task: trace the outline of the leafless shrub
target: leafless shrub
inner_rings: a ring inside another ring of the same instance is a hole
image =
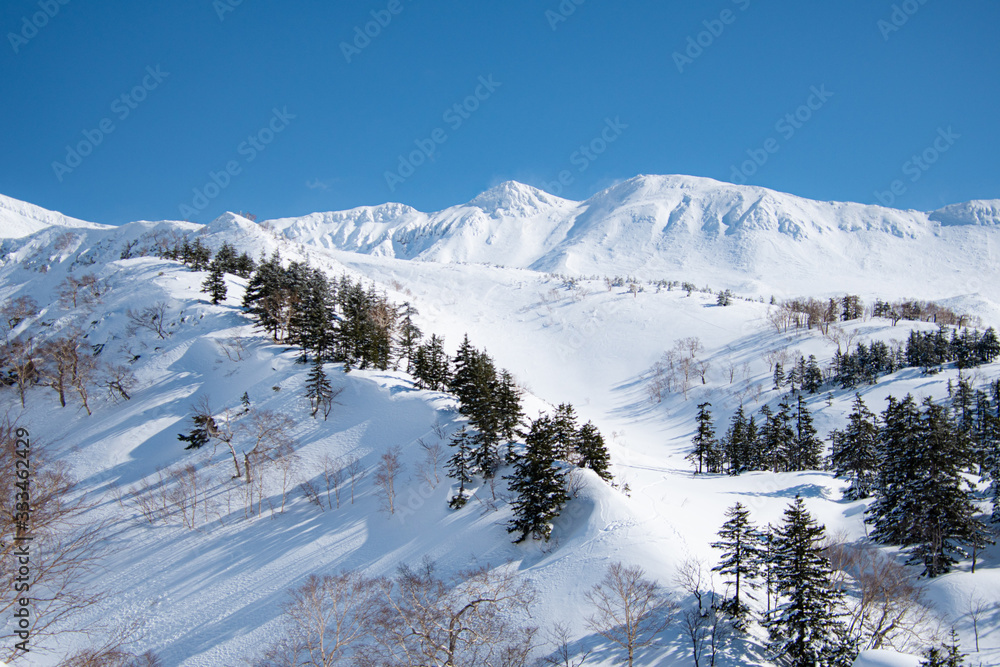
[[[925,605],[924,590],[906,568],[874,547],[853,545],[842,542],[834,542],[825,549],[837,576],[833,583],[850,593],[846,623],[849,631],[862,650],[888,648],[904,652],[920,649],[926,641],[921,636],[930,620],[930,612]]]
[[[284,607],[286,629],[283,638],[265,652],[263,660],[255,663],[258,667],[285,667],[291,665],[306,665],[314,667],[331,667],[351,660],[369,637],[378,603],[378,589],[375,581],[352,572],[342,574],[308,577],[304,584],[291,592],[291,599]]]
[[[423,458],[418,467],[418,474],[423,481],[435,489],[440,482],[441,466],[445,457],[445,452],[443,446],[439,443],[433,443],[429,444],[420,439],[418,443],[423,452]]]
[[[125,312],[129,323],[126,331],[129,336],[134,335],[139,329],[145,329],[154,333],[161,339],[165,339],[168,333],[166,320],[167,306],[166,302],[157,302],[150,306],[138,310],[130,308]]]
[[[119,364],[110,364],[103,367],[103,384],[108,390],[109,398],[116,403],[121,399],[130,400],[132,392],[138,384],[138,381],[131,369],[127,366]]]
[[[308,480],[304,480],[299,486],[308,502],[315,504],[324,512],[326,508],[322,500],[319,495],[319,492],[313,484]]]
[[[542,664],[557,667],[581,667],[585,662],[591,651],[589,650],[578,656],[570,651],[570,632],[567,626],[557,622],[546,632],[548,643],[557,647],[550,654],[542,658]]]
[[[223,340],[217,340],[216,342],[219,347],[231,362],[238,362],[243,360],[246,349],[245,341],[242,336],[238,334],[237,334]]]
[[[587,620],[588,627],[599,635],[623,648],[627,654],[627,664],[632,667],[636,652],[653,644],[661,632],[673,619],[677,606],[667,599],[656,582],[645,578],[645,571],[638,567],[627,567],[618,561],[610,565],[603,579],[587,593],[587,598],[596,610]]]

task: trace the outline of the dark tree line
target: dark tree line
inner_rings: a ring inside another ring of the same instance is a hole
[[[982,333],[977,330],[964,329],[960,331],[942,326],[933,332],[911,331],[904,346],[896,345],[892,346],[878,340],[869,344],[859,343],[854,350],[842,353],[838,350],[834,358],[832,367],[833,379],[844,388],[851,388],[864,384],[875,384],[880,377],[908,367],[917,367],[929,374],[937,371],[938,367],[954,362],[959,369],[967,369],[991,363],[1000,355],[1000,340],[992,326]]]
[[[694,447],[689,457],[695,465],[696,472],[739,474],[750,471],[786,472],[818,469],[822,467],[824,443],[818,438],[811,414],[802,395],[797,395],[793,404],[789,396],[782,400],[776,412],[766,405],[761,409],[759,421],[753,414],[748,419],[742,405],[738,408],[725,435],[717,440],[709,403],[700,404],[699,408],[697,432],[692,442]]]
[[[881,543],[906,547],[910,563],[923,565],[923,574],[931,577],[946,573],[963,557],[972,555],[975,570],[975,552],[993,541],[987,526],[976,516],[975,494],[963,475],[977,472],[993,480],[994,505],[997,509],[997,460],[1000,402],[996,398],[999,387],[993,386],[993,400],[984,392],[973,392],[964,380],[951,408],[926,399],[920,404],[909,394],[901,400],[889,397],[889,405],[877,420],[858,395],[845,430],[834,432],[831,462],[836,474],[852,482],[846,494],[851,499],[874,497],[866,521],[873,525],[872,538]]]

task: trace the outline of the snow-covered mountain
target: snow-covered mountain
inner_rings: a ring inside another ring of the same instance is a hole
[[[980,201],[954,205],[929,213],[850,203],[814,201],[757,187],[736,185],[689,176],[639,176],[604,190],[583,202],[570,202],[517,182],[505,182],[462,205],[427,214],[397,203],[265,222],[289,239],[333,249],[422,261],[483,263],[574,275],[632,275],[647,279],[711,276],[713,284],[753,292],[770,290],[786,294],[840,290],[863,292],[870,281],[917,286],[939,297],[985,290],[991,292],[1000,279],[991,249],[1000,237],[1000,201]],[[981,268],[972,282],[959,269],[971,263]]]
[[[24,237],[53,226],[93,229],[100,228],[104,226],[80,220],[2,195],[0,195],[0,239]]]
[[[779,331],[769,322],[768,294],[820,296],[844,294],[935,299],[1000,325],[998,270],[992,254],[999,202],[970,202],[927,213],[823,202],[696,178],[643,176],[616,185],[584,202],[569,202],[517,183],[505,183],[462,205],[429,215],[397,203],[260,223],[228,213],[208,224],[139,221],[117,227],[83,223],[12,200],[0,200],[27,232],[0,241],[0,303],[30,295],[40,312],[12,326],[10,337],[32,335],[40,342],[78,328],[98,360],[128,366],[137,381],[127,402],[95,389],[88,414],[73,395],[63,408],[50,387],[30,387],[23,409],[15,386],[0,386],[0,407],[71,470],[94,505],[85,520],[106,525],[109,552],[91,583],[111,595],[82,613],[94,637],[75,636],[22,664],[49,667],[74,648],[96,643],[111,631],[137,621],[130,651],[154,650],[168,667],[213,667],[245,664],[283,634],[281,606],[307,576],[353,569],[379,577],[431,557],[443,574],[507,563],[539,591],[535,605],[519,621],[543,626],[563,622],[576,657],[590,651],[586,665],[611,666],[622,654],[587,626],[588,592],[612,561],[641,566],[683,606],[692,603],[674,579],[685,560],[716,561],[710,546],[729,506],[740,500],[759,524],[776,523],[790,500],[799,495],[830,534],[862,541],[866,501],[843,500],[845,482],[824,471],[691,476],[689,454],[698,404],[710,401],[720,433],[740,404],[753,411],[781,400],[772,383],[773,360],[813,354],[827,366],[839,344],[815,329]],[[446,508],[454,480],[429,474],[422,445],[442,445],[466,422],[451,395],[418,389],[407,372],[326,368],[339,394],[328,422],[311,416],[303,389],[310,367],[297,362],[297,351],[271,341],[239,307],[247,281],[227,275],[228,298],[214,306],[199,289],[207,274],[155,256],[157,250],[186,236],[217,250],[225,241],[255,257],[278,250],[285,261],[304,261],[332,276],[365,280],[398,304],[410,302],[425,336],[440,334],[451,354],[466,334],[526,389],[525,410],[530,418],[568,401],[606,436],[618,489],[583,473],[549,543],[512,544],[505,525],[511,514],[509,495],[477,480],[474,499],[458,512]],[[190,428],[192,405],[207,399],[215,415],[245,428],[243,393],[254,409],[289,416],[295,456],[288,483],[277,468],[265,472],[261,516],[246,511],[246,493],[225,446],[187,452],[176,436]],[[958,627],[967,652],[974,642],[969,600],[1000,601],[1000,547],[983,549],[974,575],[967,563],[927,585],[933,624]],[[649,369],[676,340],[697,337],[703,347],[704,379],[657,402],[649,394]],[[945,400],[960,371],[950,367],[933,376],[907,368],[858,389],[870,408],[880,412],[891,393]],[[179,515],[148,521],[137,498],[176,498],[187,464],[194,464],[203,499],[189,527]],[[323,459],[359,460],[356,499],[344,481],[342,501],[319,509],[298,485],[323,486]],[[832,384],[805,399],[821,437],[844,424],[856,392]],[[934,324],[869,318],[843,323],[839,341],[903,340],[912,328],[934,330]],[[732,306],[719,307],[713,294],[643,285],[641,293],[604,283],[617,273],[738,289]],[[402,447],[397,514],[382,512],[372,475],[383,452]],[[692,665],[689,643],[679,621],[636,664]],[[738,641],[717,665],[769,665],[759,627],[751,641]],[[1000,664],[1000,617],[979,618],[982,665]],[[99,278],[101,298],[73,305],[59,295],[68,276]],[[162,335],[134,326],[136,312],[162,304]],[[916,665],[919,659],[876,650],[857,665]],[[975,370],[980,386],[1000,375],[1000,362]],[[556,273],[596,276],[571,282]],[[539,656],[555,647],[545,638]]]

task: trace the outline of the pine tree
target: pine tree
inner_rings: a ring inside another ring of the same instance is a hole
[[[189,443],[185,448],[187,450],[200,448],[209,442],[210,436],[216,429],[215,419],[208,415],[197,414],[192,417],[193,427],[187,434],[178,434],[177,440]]]
[[[908,542],[911,546],[909,563],[923,563],[925,575],[931,577],[946,573],[958,562],[958,558],[967,555],[967,547],[980,547],[993,542],[989,538],[986,528],[975,516],[976,508],[962,474],[968,468],[970,460],[969,442],[957,428],[945,408],[926,398],[921,419],[921,445],[918,471],[908,485],[908,490],[913,499],[914,510]]]
[[[556,462],[555,450],[556,446],[555,429],[551,418],[544,416],[533,422],[525,441],[525,453],[516,464],[513,475],[507,477],[510,489],[518,495],[512,504],[514,516],[508,524],[508,533],[521,533],[514,542],[519,543],[530,537],[548,541],[551,535],[551,523],[558,516],[568,499],[565,480],[566,474]]]
[[[783,368],[781,362],[777,362],[775,365],[774,376],[773,374],[774,390],[780,390],[784,385],[786,380]]]
[[[718,444],[715,434],[711,413],[708,409],[712,405],[706,402],[699,405],[697,418],[698,426],[696,434],[692,440],[694,448],[687,458],[696,464],[696,474],[700,474],[705,470],[709,472],[717,472],[718,464],[720,458]]]
[[[225,300],[227,295],[227,288],[224,276],[224,270],[221,262],[213,261],[209,268],[209,274],[202,284],[201,291],[210,295],[212,305],[216,305]]]
[[[712,569],[730,578],[725,582],[734,586],[733,598],[722,603],[724,610],[737,619],[745,619],[750,611],[743,598],[754,599],[749,591],[757,587],[765,554],[762,547],[760,532],[750,520],[749,510],[738,502],[726,511],[727,520],[722,526],[718,534],[720,539],[711,546],[722,551],[720,563]]]
[[[721,442],[722,456],[728,466],[728,472],[732,475],[738,475],[747,470],[751,469],[751,449],[748,443],[748,425],[742,403],[732,418],[729,429]]]
[[[856,398],[851,411],[847,428],[843,432],[835,431],[830,435],[833,443],[831,462],[837,477],[849,479],[851,483],[844,496],[852,501],[870,497],[875,490],[878,464],[878,429],[875,422],[875,416],[866,406],[858,392]]]
[[[799,496],[795,500],[785,511],[783,524],[777,529],[774,539],[774,574],[780,602],[772,612],[766,623],[770,637],[770,648],[778,661],[798,667],[811,667],[815,665],[848,667],[857,654],[836,611],[842,600],[844,594],[833,586],[830,562],[822,553],[826,530],[812,518]]]
[[[418,386],[435,391],[446,391],[451,378],[449,360],[443,349],[443,339],[433,334],[427,343],[418,346],[414,359],[414,376],[417,380]]]
[[[966,664],[964,660],[965,655],[960,652],[960,644],[957,633],[953,627],[950,636],[951,641],[950,644],[945,644],[940,647],[930,647],[924,654],[924,660],[920,663],[918,667],[962,667]]]
[[[473,438],[464,425],[460,431],[453,436],[449,445],[455,448],[455,452],[448,461],[447,468],[449,476],[458,481],[460,485],[458,494],[449,500],[449,508],[458,509],[465,505],[468,499],[465,493],[465,486],[471,483],[474,469],[473,456]]]
[[[574,407],[568,403],[563,403],[557,407],[552,419],[553,428],[556,445],[556,459],[577,465],[579,459],[578,450],[578,440],[579,430],[577,424],[577,418]]]
[[[822,373],[815,355],[810,355],[807,364],[802,385],[803,390],[811,394],[817,393],[822,386],[823,380]]]
[[[868,508],[866,521],[874,525],[871,538],[885,544],[901,545],[908,544],[916,509],[914,498],[909,492],[909,483],[918,474],[921,431],[920,412],[912,396],[907,394],[902,401],[889,397],[889,405],[882,414],[882,427],[879,440],[879,462],[876,499]]]
[[[820,468],[822,459],[823,443],[817,437],[817,432],[813,425],[812,417],[803,398],[800,394],[797,398],[794,439],[792,445],[790,460],[791,470],[815,470]]]
[[[603,479],[608,482],[612,482],[612,475],[609,469],[610,463],[610,456],[607,450],[603,436],[591,421],[580,428],[577,439],[578,466],[589,468],[595,472]]]
[[[322,408],[325,421],[328,417],[332,407],[333,391],[324,370],[324,364],[320,357],[316,356],[312,367],[306,381],[306,395],[312,407],[311,415],[314,419]]]
[[[791,406],[788,402],[788,396],[779,403],[778,412],[774,414],[770,428],[770,434],[774,441],[768,444],[772,459],[772,471],[777,472],[786,472],[795,470],[797,457],[796,448],[796,432],[791,423]]]
[[[398,342],[399,358],[407,360],[405,370],[412,373],[413,363],[413,358],[421,340],[422,333],[420,329],[413,321],[413,317],[419,313],[408,301],[402,305],[400,323],[398,337]]]
[[[515,459],[513,444],[517,438],[524,415],[521,405],[521,392],[510,372],[502,369],[495,393],[495,408],[498,432],[502,442],[507,442],[506,459],[508,463],[513,463]]]

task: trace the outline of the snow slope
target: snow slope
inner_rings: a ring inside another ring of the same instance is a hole
[[[55,226],[93,229],[103,227],[96,224],[75,219],[56,212],[49,211],[40,207],[8,197],[0,195],[0,239],[25,237],[48,227]]]
[[[837,207],[760,191],[756,212],[725,224],[723,212],[746,205],[746,189],[705,201],[703,179],[641,176],[578,205],[509,183],[438,219],[396,204],[259,225],[230,213],[205,226],[176,222],[137,222],[117,228],[77,228],[67,245],[61,228],[48,228],[0,247],[0,300],[29,293],[46,308],[14,333],[45,323],[50,333],[75,323],[109,358],[130,359],[140,384],[128,403],[95,396],[92,417],[77,407],[59,408],[50,389],[34,388],[23,412],[12,389],[0,390],[0,410],[8,410],[68,464],[98,505],[88,519],[111,521],[107,567],[95,583],[112,594],[86,618],[112,627],[134,618],[143,625],[132,649],[157,651],[167,666],[239,665],[280,635],[280,604],[309,574],[356,568],[377,576],[430,556],[446,574],[477,564],[513,564],[540,592],[530,623],[566,622],[576,651],[592,651],[587,665],[612,665],[620,656],[586,625],[586,592],[616,559],[639,566],[682,600],[673,578],[685,558],[716,559],[710,544],[729,505],[743,501],[759,524],[777,521],[789,501],[799,494],[830,532],[863,539],[863,503],[841,500],[842,482],[823,472],[693,477],[686,459],[698,403],[710,401],[720,430],[741,401],[754,409],[778,401],[765,352],[787,348],[828,362],[837,347],[813,331],[778,333],[767,322],[768,306],[754,298],[718,308],[712,295],[651,288],[634,295],[596,279],[569,283],[539,264],[545,257],[580,258],[585,247],[593,251],[591,273],[614,275],[628,262],[659,261],[644,249],[658,239],[713,253],[729,240],[751,236],[775,254],[760,256],[753,298],[783,289],[810,296],[842,292],[850,275],[833,272],[830,280],[796,284],[781,274],[781,248],[821,239],[830,252],[860,256],[837,245],[854,234],[928,245],[932,262],[959,255],[954,238],[933,232],[925,214],[874,211],[863,227],[831,230]],[[344,273],[373,282],[396,302],[411,301],[424,334],[441,333],[452,352],[466,332],[529,390],[525,407],[531,416],[567,400],[601,429],[610,444],[615,478],[632,489],[629,496],[586,474],[546,545],[512,545],[504,527],[510,506],[481,487],[466,509],[447,511],[450,480],[428,481],[420,471],[421,445],[441,442],[463,422],[451,397],[417,389],[403,372],[327,370],[342,392],[329,421],[311,419],[302,392],[307,368],[295,362],[295,352],[266,340],[238,309],[244,281],[230,277],[227,302],[213,307],[198,290],[205,275],[150,256],[120,259],[127,243],[137,251],[183,234],[198,235],[213,248],[227,241],[255,256],[278,250],[286,260],[306,260],[335,277]],[[268,477],[263,516],[247,518],[226,449],[191,453],[177,441],[194,401],[207,396],[215,413],[238,421],[244,391],[254,407],[291,415],[298,462],[284,513],[279,475]],[[154,485],[189,462],[202,471],[209,515],[190,530],[176,520],[149,525],[132,503],[118,504],[114,492]],[[972,645],[971,624],[964,610],[970,595],[1000,601],[1000,548],[986,549],[974,576],[966,564],[928,587],[942,629],[956,624],[967,652]],[[710,364],[705,384],[655,404],[646,391],[644,374],[674,339],[699,336]],[[951,298],[999,324],[990,288],[954,290],[929,285],[921,276],[923,264],[889,276],[868,265],[862,295]],[[298,491],[299,481],[319,483],[319,463],[324,456],[358,456],[367,475],[358,481],[355,501],[321,511]],[[945,398],[954,369],[929,378],[909,369],[860,390],[872,410],[881,410],[889,393]],[[392,445],[401,446],[405,465],[397,514],[382,513],[370,477],[378,459]],[[93,308],[63,309],[54,300],[63,278],[89,271],[106,280],[111,290]],[[741,270],[723,254],[714,265],[706,257],[653,275],[721,287]],[[844,423],[854,392],[836,389],[808,399],[821,435]],[[644,665],[693,664],[677,624],[637,662]],[[169,335],[163,340],[147,331],[127,334],[127,310],[166,303]],[[904,338],[914,324],[867,320],[845,325],[862,340]],[[1000,617],[980,621],[981,664],[1000,664]],[[736,645],[723,665],[770,664],[752,645]],[[652,236],[648,232],[672,215],[668,200],[688,189],[689,207]],[[859,665],[913,665],[913,658],[870,654]],[[971,262],[979,279],[995,269],[980,255]],[[225,354],[237,335],[243,340],[242,361]],[[961,264],[950,287],[976,279]],[[394,221],[406,218],[407,243],[399,242]],[[997,377],[1000,363],[980,370],[980,382]],[[989,226],[968,224],[969,243]],[[58,647],[62,653],[86,642],[78,637]],[[46,655],[29,664],[54,665],[58,655]],[[784,224],[761,211],[786,211]],[[718,229],[703,230],[711,216],[720,216]]]

